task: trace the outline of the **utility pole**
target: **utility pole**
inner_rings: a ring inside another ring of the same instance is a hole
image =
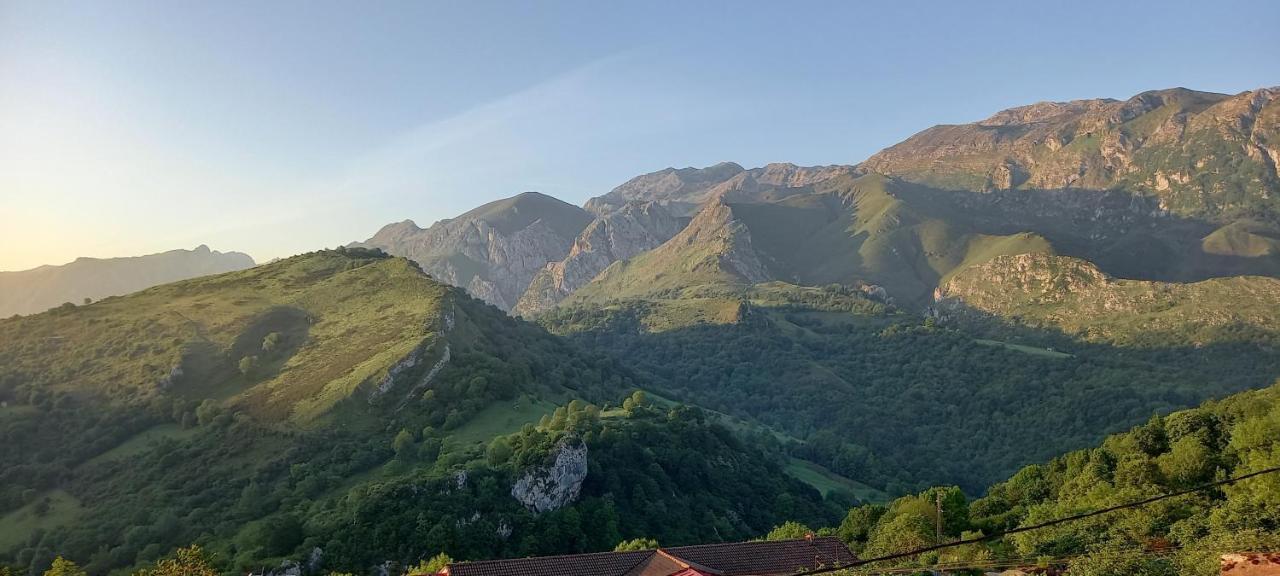
[[[935,492],[936,518],[936,543],[942,543],[943,525],[942,502],[942,495],[941,491]]]
[[[935,544],[942,544],[942,530],[943,526],[942,503],[942,492],[938,490],[935,494],[936,523],[935,526]],[[935,569],[932,573],[936,574],[941,574],[941,572]],[[939,556],[938,561],[942,560]]]

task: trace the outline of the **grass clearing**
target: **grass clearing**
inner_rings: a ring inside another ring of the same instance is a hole
[[[446,433],[452,445],[465,445],[488,442],[497,436],[516,432],[526,423],[536,424],[545,415],[551,414],[557,407],[557,403],[547,400],[540,400],[525,395],[513,401],[498,401],[478,413],[474,417],[458,428]]]
[[[854,494],[858,498],[867,502],[880,503],[887,502],[891,499],[886,493],[861,483],[842,476],[818,464],[797,458],[791,458],[784,470],[788,474],[812,486],[825,495],[836,490],[840,490]]]
[[[8,417],[16,417],[33,414],[37,411],[35,407],[26,405],[6,405],[8,404],[0,406],[0,421]]]
[[[987,346],[999,347],[1028,354],[1059,359],[1073,357],[1074,355],[1053,350],[1022,345],[993,340],[981,339],[975,339],[974,342]]]
[[[111,460],[126,458],[143,452],[162,439],[182,440],[192,436],[198,431],[194,429],[184,429],[176,423],[158,425],[147,429],[131,437],[115,447],[88,460],[84,464],[94,464]]]
[[[63,490],[53,490],[42,495],[33,502],[0,518],[0,551],[10,550],[25,543],[33,533],[39,530],[48,530],[73,523],[79,516],[82,510],[80,502],[73,496]],[[47,511],[42,514],[37,510],[47,498]]]

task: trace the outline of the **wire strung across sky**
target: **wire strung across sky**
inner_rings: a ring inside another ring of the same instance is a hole
[[[845,566],[825,567],[798,573],[794,576],[807,576],[847,570],[875,563],[904,558],[934,551],[987,541],[1003,536],[1030,531],[1101,515],[1120,510],[1144,506],[1152,503],[1246,480],[1267,474],[1280,472],[1280,466],[1257,471],[1239,476],[1204,484],[1198,486],[1137,501],[1113,506],[1089,512],[1056,519],[1033,525],[1014,528],[1009,530],[915,549],[868,559],[861,559]]]

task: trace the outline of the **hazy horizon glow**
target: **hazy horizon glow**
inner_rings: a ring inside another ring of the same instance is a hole
[[[944,2],[751,4],[558,2],[553,4],[384,2],[374,12],[354,3],[305,1],[255,2],[120,1],[112,2],[0,1],[0,270],[15,270],[91,257],[132,256],[206,244],[216,251],[244,251],[260,261],[370,237],[384,223],[412,219],[424,226],[491,200],[534,189],[578,205],[635,175],[660,169],[734,161],[750,168],[772,162],[848,165],[933,124],[976,121],[1004,108],[1046,100],[1130,96],[1143,90],[1174,87],[1233,93],[1279,83],[1280,45],[1272,28],[1280,18],[1280,4],[1259,0],[1214,3],[1210,8],[1186,2],[995,2],[978,5]]]

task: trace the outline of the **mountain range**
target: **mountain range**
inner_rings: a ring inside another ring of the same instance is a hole
[[[530,193],[493,203],[424,230],[404,223],[390,225],[362,244],[418,260],[429,272],[513,313],[533,317],[595,282],[611,297],[715,281],[749,285],[769,279],[807,285],[833,283],[878,285],[901,304],[923,307],[952,272],[1006,254],[1049,253],[1088,260],[1109,274],[1123,278],[1184,282],[1224,276],[1280,274],[1280,180],[1276,172],[1280,89],[1262,89],[1231,96],[1175,88],[1142,93],[1124,101],[1103,99],[1039,104],[1007,110],[974,124],[930,128],[855,165],[805,168],[783,163],[748,170],[729,162],[703,168],[671,168],[633,178],[604,195],[588,200],[582,209]],[[614,262],[625,268],[606,271]]]
[[[64,303],[81,304],[85,299],[94,300],[125,294],[153,286],[194,277],[243,269],[254,266],[254,260],[244,253],[211,251],[207,246],[201,245],[192,250],[177,250],[137,257],[99,259],[83,257],[64,265],[48,265],[24,271],[0,272],[0,317],[41,312]]]
[[[94,302],[0,320],[0,563],[37,576],[60,554],[101,575],[149,566],[192,542],[210,550],[224,572],[395,574],[443,553],[462,560],[597,551],[656,540],[665,546],[766,537],[797,537],[819,526],[868,555],[935,543],[937,521],[950,539],[1003,530],[1275,465],[1280,345],[1279,89],[1224,95],[1178,89],[1147,92],[1129,99],[1043,103],[1007,110],[974,124],[930,128],[855,165],[807,167],[784,164],[667,169],[636,177],[579,207],[534,191],[499,200],[423,228],[409,220],[387,225],[364,241],[264,264],[202,248],[182,255],[232,261],[224,271],[165,266],[168,280],[132,284]],[[1280,491],[1266,478],[1108,524],[1015,537],[956,550],[959,560],[1069,559],[1075,574],[1206,573],[1205,541],[1280,546]],[[1169,552],[1113,571],[1083,571],[1133,549]]]

